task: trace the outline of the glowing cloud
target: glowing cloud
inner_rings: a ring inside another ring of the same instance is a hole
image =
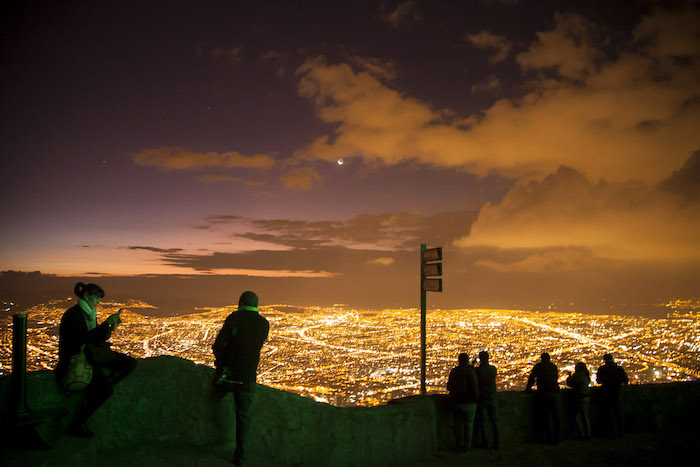
[[[576,15],[556,15],[554,30],[543,32],[517,60],[531,77],[524,88],[531,89],[517,99],[500,99],[481,114],[459,119],[453,111],[436,109],[427,103],[400,93],[366,68],[354,68],[348,64],[332,65],[319,58],[308,61],[298,69],[300,94],[312,100],[322,121],[335,125],[334,130],[296,152],[296,157],[336,162],[339,157],[358,156],[369,162],[394,164],[411,159],[438,166],[457,167],[485,175],[492,171],[515,177],[544,176],[566,165],[593,177],[614,180],[640,179],[653,183],[667,177],[700,145],[697,123],[700,117],[700,40],[696,40],[700,14],[697,10],[673,11],[658,10],[643,20],[635,30],[635,42],[613,57],[604,48],[607,39],[590,22]]]
[[[469,35],[466,36],[469,41],[477,47],[488,49],[496,49],[496,54],[490,57],[489,61],[493,63],[501,62],[507,58],[512,46],[512,42],[503,36],[497,35],[485,30],[478,33]]]
[[[244,155],[234,151],[220,153],[214,152],[195,152],[181,148],[164,146],[159,148],[145,149],[133,155],[133,159],[136,164],[143,166],[154,166],[163,170],[177,169],[182,170],[195,170],[212,167],[229,168],[256,168],[260,169],[269,168],[274,165],[274,161],[270,156],[263,154]]]
[[[668,192],[659,186],[649,186],[641,182],[609,183],[604,181],[594,182],[580,173],[568,168],[561,168],[554,174],[546,177],[540,182],[524,183],[512,189],[500,203],[484,206],[469,235],[455,242],[458,246],[488,246],[506,249],[550,249],[513,266],[517,268],[532,267],[539,270],[546,264],[568,264],[574,261],[579,264],[588,261],[590,251],[595,257],[613,260],[653,260],[691,262],[700,260],[700,203],[690,202],[678,194]],[[494,263],[484,265],[498,270]]]

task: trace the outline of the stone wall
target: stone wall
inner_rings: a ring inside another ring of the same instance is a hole
[[[258,465],[396,465],[427,458],[435,451],[434,422],[435,416],[432,403],[420,401],[368,408],[338,408],[282,391],[258,385],[253,407],[254,421],[251,431],[251,456]],[[89,419],[89,427],[99,435],[91,439],[89,447],[73,453],[76,459],[99,458],[100,452],[150,443],[176,444],[187,443],[197,446],[235,446],[233,431],[235,423],[233,399],[229,394],[218,404],[209,398],[214,369],[175,357],[156,357],[141,360],[133,374],[116,386],[114,395]],[[27,377],[27,404],[32,409],[66,407],[72,413],[80,395],[67,396],[58,390],[51,371],[31,372]],[[6,402],[9,389],[9,376],[0,379],[0,397]],[[70,417],[64,417],[53,431],[64,433]]]
[[[700,428],[696,421],[700,416],[700,381],[699,382],[676,383],[624,386],[621,391],[621,404],[625,431],[630,433],[649,432],[699,432]],[[534,429],[534,395],[523,392],[510,391],[498,393],[501,445],[533,441]],[[448,396],[444,395],[430,396],[435,405],[438,449],[450,449],[455,447],[454,432],[454,419]],[[593,436],[607,436],[606,427],[601,407],[599,387],[592,387],[591,394],[590,416]],[[560,419],[564,437],[574,437],[577,432],[572,412],[571,392],[565,389],[561,394]]]
[[[255,415],[251,436],[251,454],[255,465],[324,465],[334,466],[367,465],[400,465],[427,459],[439,449],[454,448],[454,422],[447,395],[433,395],[424,400],[418,397],[400,399],[384,406],[368,408],[338,408],[265,386],[258,386],[253,410]],[[87,442],[73,440],[69,448],[54,448],[53,456],[63,456],[60,465],[92,464],[105,452],[135,448],[148,444],[199,446],[203,448],[226,447],[230,453],[233,445],[234,409],[231,395],[218,404],[209,399],[213,369],[175,357],[156,357],[141,360],[133,374],[117,386],[114,395],[90,418],[89,425],[98,435]],[[623,387],[622,404],[626,430],[630,432],[679,431],[698,432],[695,421],[700,416],[700,382]],[[530,441],[533,431],[533,395],[521,392],[502,392],[498,395],[502,447]],[[80,395],[67,396],[58,390],[51,371],[29,373],[27,377],[28,404],[31,409],[65,407],[72,413]],[[563,392],[561,413],[565,436],[572,436],[575,431],[568,410],[568,392]],[[594,436],[600,435],[602,430],[597,391],[593,388],[591,411]],[[69,420],[67,415],[55,426],[48,425],[43,428],[45,438],[63,433]],[[16,465],[57,465],[50,462],[27,462],[27,455],[15,451]],[[7,402],[10,378],[3,376],[0,380],[0,401]],[[49,453],[40,459],[51,458]]]

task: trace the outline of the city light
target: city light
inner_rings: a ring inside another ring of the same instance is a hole
[[[468,352],[472,360],[480,350],[489,350],[492,364],[498,367],[498,390],[524,390],[527,376],[543,351],[549,352],[560,371],[560,382],[563,386],[567,373],[579,361],[584,361],[594,376],[603,354],[612,353],[625,368],[633,384],[690,380],[700,378],[700,364],[696,355],[700,344],[700,316],[698,303],[670,303],[668,317],[660,319],[607,315],[484,309],[429,310],[427,324],[427,392],[443,392],[448,374],[460,352]],[[398,397],[418,394],[420,389],[420,314],[418,309],[359,310],[342,305],[327,308],[271,305],[260,307],[261,312],[270,322],[270,336],[264,347],[258,374],[259,383],[339,406],[381,404]],[[111,338],[114,349],[140,358],[171,354],[213,367],[212,344],[227,315],[236,309],[232,306],[200,310],[195,314],[164,318],[151,317],[153,306],[136,300],[125,303],[104,302],[98,315],[103,318],[123,306],[122,323]],[[57,357],[58,327],[62,314],[72,303],[64,300],[54,300],[28,310],[28,370],[54,369]],[[11,368],[11,315],[3,312],[0,316],[0,373],[7,374]]]

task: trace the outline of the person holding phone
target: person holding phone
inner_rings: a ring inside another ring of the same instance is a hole
[[[97,306],[106,293],[96,284],[84,284],[78,281],[73,290],[79,299],[77,304],[66,311],[62,318],[59,330],[59,358],[55,372],[58,385],[65,389],[64,378],[69,369],[71,357],[83,352],[93,369],[92,379],[84,391],[68,430],[68,434],[81,437],[91,437],[94,433],[85,425],[88,419],[111,395],[115,385],[133,371],[136,365],[136,359],[124,354],[111,350],[108,340],[113,332],[121,322],[121,310],[111,315],[101,323],[97,325]]]

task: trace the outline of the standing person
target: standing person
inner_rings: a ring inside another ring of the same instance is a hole
[[[495,450],[499,448],[499,430],[497,412],[497,399],[496,380],[497,370],[495,366],[489,364],[489,355],[487,351],[481,351],[479,355],[480,366],[474,368],[477,376],[479,391],[476,418],[476,438],[482,447],[489,448],[488,438],[486,434],[486,419],[488,415],[493,433],[493,442],[492,446]]]
[[[461,353],[458,358],[458,366],[452,369],[449,375],[447,386],[448,391],[455,408],[455,428],[456,446],[458,450],[464,451],[471,450],[473,427],[479,393],[478,383],[476,373],[473,367],[469,363],[469,358],[467,353]]]
[[[258,296],[249,290],[240,296],[238,309],[227,317],[213,345],[216,366],[214,392],[215,397],[220,400],[228,392],[233,393],[235,403],[236,421],[236,446],[234,456],[234,463],[240,465],[245,459],[251,416],[251,409],[261,349],[268,336],[269,322],[258,313]]]
[[[584,362],[578,362],[575,367],[575,372],[569,375],[566,381],[567,385],[572,388],[574,415],[575,420],[578,427],[580,439],[590,440],[591,436],[589,416],[588,414],[590,402],[589,389],[591,381],[590,373]]]
[[[74,288],[74,292],[79,299],[77,304],[64,313],[60,323],[58,361],[55,371],[56,380],[61,387],[68,390],[64,379],[69,371],[71,358],[83,352],[93,369],[92,379],[84,391],[68,430],[68,434],[81,437],[90,437],[95,434],[86,426],[87,419],[112,395],[115,385],[133,371],[137,361],[131,357],[111,350],[108,340],[112,333],[121,322],[120,313],[122,309],[111,315],[98,326],[96,307],[106,293],[96,284],[85,284],[78,282]]]
[[[621,437],[623,429],[623,421],[620,402],[620,393],[621,385],[628,384],[628,376],[622,367],[614,362],[612,354],[604,354],[604,364],[598,368],[597,375],[597,382],[602,385],[601,390],[602,408],[609,435],[612,437]]]
[[[541,354],[541,361],[535,365],[527,381],[526,392],[531,392],[534,384],[536,383],[537,389],[535,396],[535,423],[537,431],[537,436],[541,441],[553,444],[559,443],[561,438],[561,431],[559,407],[560,403],[560,395],[558,381],[558,368],[551,361],[550,355],[546,352]]]

